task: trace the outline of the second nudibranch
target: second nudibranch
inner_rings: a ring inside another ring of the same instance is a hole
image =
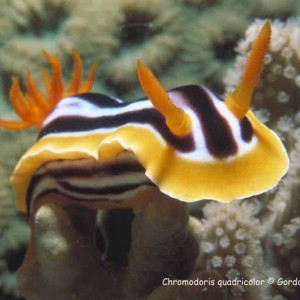
[[[56,59],[45,54],[53,69],[51,78],[44,74],[43,78],[48,92],[47,97],[43,96],[35,86],[29,75],[27,81],[28,95],[24,96],[15,80],[12,88],[11,97],[16,111],[24,121],[18,122],[0,121],[0,126],[16,129],[34,125],[41,126],[38,140],[23,156],[18,163],[12,176],[12,183],[17,194],[18,208],[22,211],[29,210],[34,200],[50,192],[55,192],[69,197],[78,202],[95,206],[104,201],[122,201],[128,199],[138,192],[150,186],[155,186],[163,193],[173,198],[188,202],[204,199],[211,199],[226,202],[247,197],[267,191],[277,184],[288,168],[288,157],[285,149],[276,134],[260,122],[249,109],[253,91],[261,72],[271,33],[270,23],[266,21],[253,46],[241,83],[227,99],[223,100],[205,87],[193,85],[179,87],[166,92],[150,70],[140,60],[137,67],[139,80],[147,97],[129,103],[107,96],[88,92],[90,88],[94,70],[84,84],[80,85],[80,60],[74,51],[75,69],[69,88],[64,91],[61,78],[60,66]]]

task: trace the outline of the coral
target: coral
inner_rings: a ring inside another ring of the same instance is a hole
[[[203,208],[204,218],[202,223],[201,249],[197,267],[198,270],[215,271],[222,275],[223,279],[227,279],[232,280],[236,278],[253,279],[264,279],[259,270],[263,267],[263,251],[260,240],[263,233],[259,220],[254,217],[256,210],[252,203],[245,202],[243,203],[235,202],[228,205],[213,203],[208,204]],[[230,285],[228,288],[228,299],[242,298],[243,299],[253,299],[262,293],[259,289],[264,287],[254,286]]]
[[[91,63],[96,61],[101,63],[100,75],[105,77],[105,84],[115,89],[114,93],[119,95],[132,90],[132,86],[137,83],[135,72],[136,68],[136,59],[140,58],[155,71],[160,71],[172,62],[179,49],[181,28],[180,16],[172,1],[166,1],[162,3],[157,0],[144,1],[140,2],[129,0],[100,0],[77,1],[63,0],[51,0],[43,1],[39,0],[15,1],[2,0],[0,16],[1,20],[0,27],[4,29],[2,39],[0,35],[0,62],[3,87],[9,85],[10,77],[16,74],[24,78],[29,65],[34,77],[38,77],[40,68],[44,63],[42,49],[61,57],[64,65],[70,65],[66,55],[73,48],[77,49],[87,63]],[[173,22],[175,17],[178,22]]]
[[[1,76],[0,89],[4,92],[3,99],[7,97],[7,87],[10,83],[10,77],[16,74],[24,76],[28,67],[33,71],[35,77],[39,76],[39,68],[45,64],[40,49],[44,49],[53,55],[58,54],[66,66],[70,64],[67,54],[72,48],[76,48],[88,65],[96,61],[100,63],[98,89],[119,96],[127,96],[127,99],[140,96],[141,92],[137,89],[135,71],[137,58],[142,59],[152,70],[164,74],[169,88],[187,83],[206,83],[222,91],[221,80],[225,69],[234,55],[230,50],[241,36],[246,26],[254,16],[274,16],[284,18],[291,14],[296,14],[300,9],[293,0],[283,5],[281,0],[272,1],[272,5],[267,4],[269,0],[258,0],[247,3],[246,7],[240,1],[232,0],[207,1],[199,0],[168,0],[163,2],[156,0],[139,1],[131,0],[89,0],[85,1],[75,0],[25,0],[1,0],[0,23],[0,72]],[[192,79],[190,74],[195,74]]]
[[[0,212],[1,215],[0,220],[0,230],[5,226],[11,215],[16,214],[11,189],[9,178],[18,160],[24,152],[33,143],[36,138],[37,131],[32,129],[25,132],[19,136],[17,132],[6,131],[0,130],[0,140],[1,142],[0,153],[0,203],[1,207]],[[17,139],[18,143],[15,143]]]
[[[49,203],[44,205],[38,209],[35,215],[35,229],[30,238],[36,242],[29,245],[25,262],[22,266],[18,273],[18,284],[22,295],[29,299],[74,299],[73,297],[84,299],[92,297],[88,294],[95,291],[88,282],[93,282],[96,275],[97,268],[101,266],[101,257],[94,246],[93,239],[93,222],[95,218],[95,212],[76,207],[62,208],[54,204]],[[80,281],[85,284],[86,289],[80,289]],[[79,217],[81,221],[80,224],[76,221]],[[91,278],[87,283],[86,278]]]
[[[136,299],[148,293],[161,283],[166,276],[173,276],[184,279],[191,271],[198,253],[198,248],[188,225],[188,212],[185,204],[162,195],[158,192],[154,192],[155,197],[140,211],[135,212],[135,219],[132,224],[132,242],[127,266],[101,261],[101,253],[95,246],[95,211],[74,206],[62,207],[56,204],[52,203],[53,197],[61,197],[54,194],[49,194],[40,206],[36,208],[36,212],[31,220],[34,225],[31,237],[31,242],[24,262],[18,273],[18,283],[21,293],[28,299],[97,299]],[[118,226],[123,226],[119,222]]]
[[[78,50],[82,55],[87,63],[93,61],[105,61],[111,51],[111,45],[106,37],[107,26],[109,26],[109,22],[102,22],[102,18],[98,14],[99,10],[104,15],[111,15],[110,10],[103,8],[99,9],[95,9],[95,0],[84,1],[54,0],[40,1],[42,0],[28,0],[24,1],[16,0],[10,1],[6,0],[2,0],[0,16],[1,20],[0,27],[6,28],[0,39],[0,58],[1,74],[3,90],[10,85],[10,76],[17,75],[24,78],[29,67],[35,78],[40,77],[40,69],[45,66],[45,62],[42,51],[45,50],[53,55],[59,55],[62,59],[63,64],[66,66],[65,70],[70,69],[71,62],[68,55],[73,48]],[[95,20],[92,26],[88,25],[89,20]],[[71,75],[67,73],[66,76]]]
[[[24,256],[24,252],[27,244],[28,244],[29,228],[25,222],[21,220],[20,221],[16,215],[10,215],[10,223],[6,222],[6,228],[1,228],[0,232],[1,236],[0,259],[0,294],[6,297],[11,296],[19,296],[19,293],[16,288],[17,284],[16,279],[16,271],[19,267],[22,262]]]
[[[160,195],[160,197],[149,203],[146,210],[136,215],[132,225],[132,238],[131,249],[129,255],[129,266],[127,282],[127,291],[131,298],[147,294],[162,283],[162,280],[167,277],[174,278],[186,278],[192,270],[198,253],[198,247],[195,240],[190,233],[188,225],[188,216],[186,204],[176,200],[168,199],[168,197]]]
[[[267,217],[264,225],[267,231],[272,234],[266,236],[267,243],[274,254],[270,259],[270,264],[277,267],[280,271],[284,279],[294,279],[300,277],[300,254],[300,231],[299,222],[300,208],[299,204],[300,198],[300,185],[299,181],[300,171],[300,135],[298,134],[293,148],[289,152],[291,163],[289,170],[286,176],[279,186],[276,193],[270,201],[269,206],[270,211]],[[285,285],[280,287],[285,293],[291,296],[297,295],[300,291],[298,286],[289,286]],[[298,122],[297,132],[300,133],[300,122]],[[289,133],[292,135],[296,132],[293,130]]]
[[[16,133],[1,131],[0,136],[1,143],[0,152],[0,227],[0,297],[18,296],[19,294],[16,289],[16,271],[22,262],[26,246],[28,242],[29,228],[25,220],[20,218],[17,213],[15,208],[13,195],[12,197],[9,181],[9,178],[13,168],[20,156],[28,146],[32,143],[35,138],[36,132],[31,131],[26,133],[19,137],[17,146],[14,146],[16,137]],[[8,160],[6,155],[9,153],[10,158]]]
[[[200,82],[208,85],[220,93],[224,91],[222,81],[228,67],[235,58],[234,47],[243,34],[249,23],[256,17],[270,17],[285,18],[293,14],[297,15],[299,8],[295,0],[290,0],[284,4],[279,0],[272,1],[272,5],[268,3],[270,0],[258,0],[250,2],[246,6],[241,1],[233,0],[206,1],[198,0],[181,0],[186,6],[186,33],[182,41],[183,49],[180,59],[184,60],[184,65],[180,65],[180,70],[188,69],[194,76],[191,80],[196,83]],[[180,79],[184,81],[184,76]]]
[[[190,5],[196,6],[200,6],[202,7],[212,5],[217,3],[217,0],[205,1],[207,0],[182,0],[183,3]]]
[[[172,62],[180,48],[181,20],[178,10],[170,0],[162,2],[157,0],[143,1],[138,2],[133,0],[118,0],[116,7],[116,12],[113,16],[115,19],[114,29],[112,38],[114,42],[115,46],[112,50],[111,57],[104,71],[108,84],[116,88],[120,92],[128,90],[137,83],[136,72],[136,61],[138,57],[150,68],[155,71],[161,71]],[[176,22],[173,21],[176,17]]]
[[[41,49],[56,53],[62,54],[66,48],[63,49],[62,44],[64,38],[59,31],[62,24],[68,16],[70,9],[70,4],[68,0],[54,1],[23,1],[16,0],[12,1],[3,1],[1,13],[1,18],[9,24],[10,28],[7,32],[7,36],[1,40],[0,57],[1,68],[3,73],[24,75],[29,65],[35,74],[39,74],[40,66],[43,66],[43,57]]]
[[[192,79],[196,83],[203,82],[218,85],[214,87],[220,89],[220,84],[222,81],[227,64],[234,56],[233,49],[236,41],[242,34],[246,28],[247,20],[244,16],[229,8],[224,8],[227,11],[224,14],[224,10],[215,9],[205,14],[194,23],[192,25],[190,29],[191,33],[185,37],[185,41],[183,45],[185,51],[182,56],[184,61],[189,64],[192,71],[196,76]],[[219,21],[212,23],[209,21],[213,19]]]
[[[257,197],[261,204],[258,210],[261,217],[263,227],[265,234],[262,240],[265,246],[273,254],[268,256],[267,263],[276,268],[281,277],[285,279],[293,279],[300,275],[299,260],[299,241],[300,237],[298,225],[300,209],[299,203],[300,145],[300,131],[299,104],[300,88],[298,80],[300,75],[300,54],[299,50],[300,36],[300,18],[292,18],[284,22],[277,20],[272,22],[273,33],[268,56],[265,63],[265,68],[262,75],[261,81],[254,94],[253,106],[257,109],[257,114],[277,132],[286,145],[290,159],[290,167],[285,177],[277,187],[264,195]],[[259,27],[264,21],[257,20],[247,29],[245,39],[240,42],[238,48],[238,55],[235,66],[228,72],[225,82],[229,91],[237,82],[237,78],[244,66],[248,49]],[[278,290],[289,297],[295,296],[300,291],[292,286],[279,286]]]
[[[293,14],[293,12],[297,11],[297,1],[292,0],[288,0],[283,3],[282,1],[278,0],[260,0],[259,3],[254,10],[255,14],[255,16],[260,17],[279,17],[284,18]]]

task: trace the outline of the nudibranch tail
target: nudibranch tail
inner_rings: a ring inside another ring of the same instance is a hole
[[[67,88],[65,90],[61,67],[61,63],[58,56],[52,56],[45,51],[44,50],[44,55],[51,67],[51,76],[48,75],[46,71],[42,68],[42,78],[45,89],[45,94],[38,88],[29,71],[27,72],[26,83],[27,93],[23,93],[20,87],[19,80],[14,77],[10,91],[10,100],[13,107],[18,116],[23,120],[19,121],[10,121],[0,120],[0,127],[3,127],[7,129],[20,130],[34,125],[41,127],[43,122],[60,100],[68,96],[87,92],[91,90],[95,78],[96,64],[92,65],[86,80],[81,83],[82,71],[82,63],[79,54],[73,49],[72,54],[74,62],[74,67],[71,80]]]
[[[225,102],[227,106],[233,113],[237,118],[242,119],[245,115],[249,109],[253,92],[262,71],[264,63],[264,59],[269,43],[271,35],[271,26],[269,21],[266,21],[252,47],[246,67],[240,84],[231,95],[227,98]]]
[[[191,121],[188,115],[180,108],[175,106],[165,90],[159,82],[151,71],[138,59],[137,66],[137,72],[140,83],[145,93],[156,109],[165,116],[167,125],[173,134],[177,136],[185,136],[191,132]]]

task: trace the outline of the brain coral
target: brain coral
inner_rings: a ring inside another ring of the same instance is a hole
[[[225,7],[224,10],[214,9],[200,17],[192,25],[190,29],[190,34],[186,35],[183,45],[185,51],[183,54],[183,59],[190,67],[194,76],[195,83],[203,82],[207,82],[210,86],[216,84],[220,85],[228,62],[235,56],[233,50],[237,39],[240,37],[246,27],[247,19],[242,15],[238,14],[233,10]],[[212,20],[220,20],[217,22],[209,22]],[[216,87],[220,90],[220,86]]]
[[[155,71],[160,71],[169,64],[176,55],[179,49],[180,44],[181,20],[178,10],[174,5],[173,1],[168,0],[163,2],[158,0],[139,1],[129,0],[120,0],[115,2],[115,12],[112,17],[115,21],[111,37],[115,45],[112,50],[111,57],[104,71],[108,84],[118,89],[119,93],[130,88],[133,84],[137,82],[136,73],[136,62],[137,58],[141,59],[145,64]]]
[[[33,71],[39,71],[40,66],[42,65],[41,61],[42,57],[41,49],[57,52],[60,55],[62,51],[64,42],[66,44],[66,39],[60,31],[60,28],[70,13],[70,1],[66,0],[56,1],[18,1],[20,0],[7,1],[3,0],[1,11],[1,18],[9,27],[6,33],[7,36],[1,40],[0,57],[2,72],[7,72],[11,74],[21,74],[25,72],[29,64]]]

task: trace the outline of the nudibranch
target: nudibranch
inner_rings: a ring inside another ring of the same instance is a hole
[[[13,82],[10,95],[15,111],[23,120],[19,122],[0,121],[0,126],[13,129],[22,129],[35,124],[40,127],[38,140],[21,158],[15,169],[11,180],[17,195],[18,209],[24,212],[29,210],[34,200],[48,193],[53,192],[66,196],[81,204],[96,207],[102,203],[107,202],[118,204],[151,187],[157,187],[159,191],[173,198],[187,202],[205,199],[211,199],[226,202],[247,197],[267,191],[276,185],[287,170],[289,162],[286,150],[277,135],[258,120],[249,108],[253,92],[260,75],[271,34],[270,24],[267,20],[254,43],[240,84],[233,93],[224,100],[217,96],[205,87],[193,85],[183,86],[166,91],[148,68],[139,60],[137,70],[139,81],[147,97],[126,103],[116,98],[89,92],[92,85],[95,67],[93,67],[85,83],[80,83],[82,70],[80,58],[74,50],[73,54],[75,65],[73,75],[68,88],[64,89],[59,59],[45,54],[52,67],[52,78],[43,71],[42,76],[46,89],[46,96],[39,90],[28,74],[27,81],[28,94],[23,94],[16,79]]]

